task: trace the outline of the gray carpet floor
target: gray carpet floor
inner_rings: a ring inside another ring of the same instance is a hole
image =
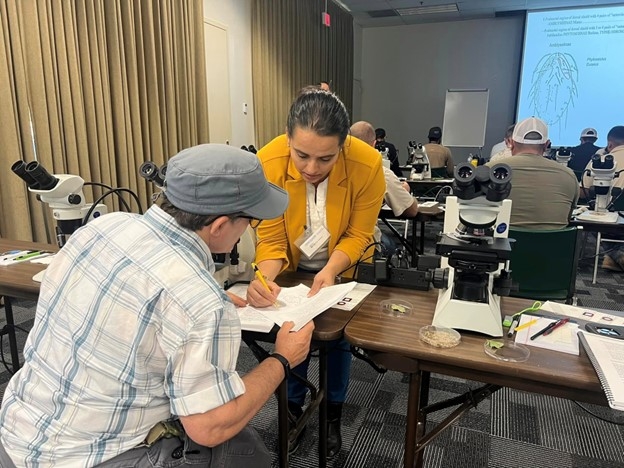
[[[542,468],[563,468],[624,467],[624,413],[591,405],[584,405],[594,416],[571,401],[503,388],[465,414],[424,450],[424,466],[428,468],[506,468],[519,467]],[[407,376],[397,372],[378,373],[363,361],[354,358],[349,390],[343,413],[343,447],[339,454],[327,462],[329,467],[360,468],[401,467],[406,420],[407,396]],[[578,305],[624,312],[624,275],[599,270],[597,285],[591,285],[592,257],[587,257],[580,262],[577,286]],[[251,422],[274,455],[273,466],[277,466],[276,443],[277,413],[276,402],[273,397]],[[481,383],[432,374],[430,401],[435,402],[480,387]],[[318,467],[317,443],[318,420],[312,418],[302,444],[291,460],[290,467]],[[21,301],[14,308],[16,323],[26,330],[31,328],[34,315],[34,303]],[[237,366],[243,374],[255,365],[256,361],[249,349],[243,344]],[[435,427],[452,409],[429,415],[428,428]],[[427,245],[432,245],[438,226],[433,223],[426,230]],[[318,374],[318,361],[312,358],[309,377],[314,382]],[[10,374],[6,371],[0,373],[0,395],[4,390]],[[594,238],[589,235],[584,255],[592,255]],[[7,340],[4,336],[2,346],[5,359],[10,360]],[[19,347],[23,346],[26,334],[18,331]],[[4,314],[0,314],[0,328],[3,324]]]

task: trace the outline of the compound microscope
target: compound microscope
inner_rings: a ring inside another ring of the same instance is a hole
[[[454,169],[453,196],[447,197],[444,228],[436,246],[436,253],[442,256],[441,267],[435,270],[433,276],[433,286],[440,289],[432,325],[474,331],[496,337],[503,336],[500,302],[500,296],[509,295],[512,285],[508,266],[511,250],[508,234],[511,209],[511,200],[506,199],[510,193],[512,172],[508,164],[500,163],[491,167],[483,166],[475,167],[469,163],[461,163]]]
[[[52,210],[53,217],[57,221],[56,234],[58,246],[62,248],[71,234],[88,221],[107,213],[106,205],[99,203],[86,203],[84,194],[82,190],[85,182],[82,178],[76,175],[62,174],[50,174],[39,162],[35,161],[29,163],[19,160],[12,165],[11,170],[26,183],[29,191],[37,195],[37,199],[49,205]]]
[[[420,180],[431,179],[431,171],[430,162],[426,150],[422,144],[411,140],[408,144],[408,165],[411,164],[412,168],[410,175],[410,180]]]

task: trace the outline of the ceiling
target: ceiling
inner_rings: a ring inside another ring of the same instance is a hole
[[[355,22],[363,27],[377,27],[448,21],[454,21],[466,19],[487,18],[520,14],[527,10],[569,7],[577,7],[616,4],[621,4],[623,0],[455,0],[334,0],[350,12]],[[439,13],[401,15],[397,13],[404,9],[422,7],[449,7],[454,8],[455,4],[458,11]]]

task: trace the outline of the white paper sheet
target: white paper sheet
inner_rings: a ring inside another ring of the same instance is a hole
[[[316,316],[330,308],[337,308],[345,310],[351,310],[369,294],[374,289],[376,285],[360,284],[353,282],[323,288],[313,297],[307,297],[310,288],[302,284],[294,287],[282,288],[277,301],[278,307],[255,308],[251,306],[237,308],[241,322],[241,328],[245,330],[267,332],[271,330],[274,323],[280,326],[286,321],[296,322],[293,331],[297,331]],[[248,284],[236,284],[226,290],[241,297],[245,298]]]
[[[247,306],[247,307],[236,307],[241,323],[241,330],[254,331],[265,333],[270,332],[274,325],[274,321],[251,307]],[[227,289],[227,292],[235,294],[245,299],[248,286],[248,284],[238,283]]]
[[[620,326],[624,325],[624,317],[619,315],[611,314],[605,312],[579,307],[555,302],[547,301],[541,305],[541,309],[562,316],[601,324],[614,326],[615,325]]]
[[[549,334],[540,336],[533,340],[529,338],[546,327],[551,323],[556,321],[556,319],[532,316],[533,315],[523,314],[519,326],[532,320],[537,318],[537,322],[528,327],[516,332],[515,341],[517,343],[571,354],[575,355],[579,355],[579,340],[577,334],[578,328],[578,324],[569,322],[558,327]]]
[[[375,289],[376,285],[369,284],[363,283],[356,283],[356,286],[344,297],[339,300],[336,304],[331,307],[333,308],[350,311],[351,310],[360,303]]]
[[[343,284],[339,284],[323,288],[315,295],[311,297],[307,297],[310,288],[302,284],[295,287],[287,288],[283,288],[278,297],[278,308],[273,306],[261,309],[255,309],[271,319],[280,326],[286,321],[293,321],[295,324],[293,331],[297,331],[319,314],[332,307],[349,293],[354,288],[357,283],[353,282]]]

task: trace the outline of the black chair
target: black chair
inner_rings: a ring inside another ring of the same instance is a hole
[[[574,226],[556,230],[536,230],[517,227],[510,227],[509,238],[513,240],[510,264],[512,280],[518,284],[519,290],[511,293],[512,296],[530,299],[545,300],[564,300],[568,305],[576,302],[574,296],[577,270],[581,243],[580,236],[583,228]]]
[[[431,175],[432,179],[441,178],[448,178],[447,171],[446,167],[440,167],[438,168],[432,168],[431,171]]]

